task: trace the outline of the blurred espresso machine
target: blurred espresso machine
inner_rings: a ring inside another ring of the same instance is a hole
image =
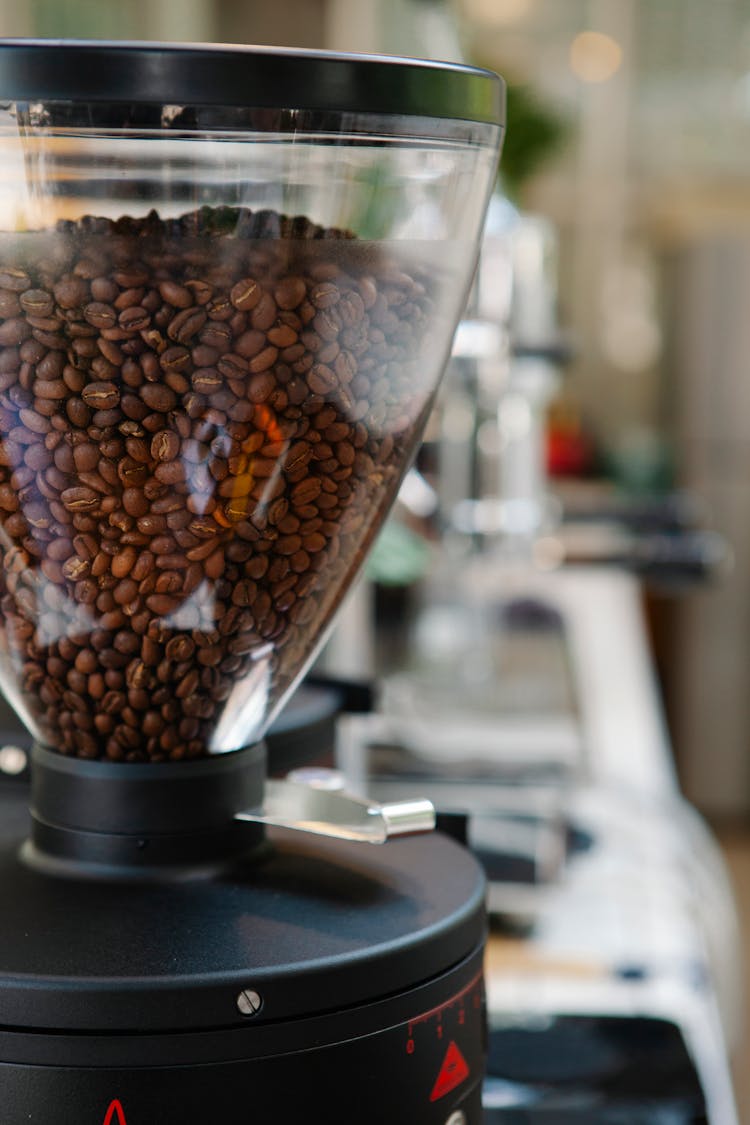
[[[588,557],[570,549],[581,517],[550,497],[544,463],[544,415],[569,357],[557,323],[556,240],[549,222],[520,214],[499,197],[491,205],[472,302],[456,336],[452,366],[428,432],[421,473],[407,478],[400,497],[404,525],[432,527],[429,570],[399,620],[403,642],[399,669],[377,679],[374,708],[338,720],[337,783],[360,795],[384,801],[424,794],[434,801],[445,826],[468,845],[485,865],[492,930],[487,963],[490,1047],[484,1098],[486,1123],[737,1125],[728,1058],[740,1032],[738,939],[734,905],[722,859],[709,832],[679,792],[644,622],[642,584],[648,576],[674,581],[710,573],[726,560],[723,544],[689,524],[685,505],[662,502],[662,510],[681,516],[665,531],[656,518],[640,529],[629,501],[610,496]],[[378,630],[367,632],[372,592],[362,589],[332,650],[346,674],[377,666]],[[596,531],[596,512],[583,521]]]

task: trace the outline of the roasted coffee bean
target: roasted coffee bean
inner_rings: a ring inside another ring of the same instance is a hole
[[[151,324],[151,315],[148,309],[136,304],[125,308],[120,313],[118,319],[119,326],[128,333],[144,330]]]
[[[249,361],[249,369],[254,375],[266,371],[274,365],[278,357],[278,348],[272,346],[268,346],[263,349]],[[274,388],[276,384],[274,379]]]
[[[27,321],[21,317],[6,319],[0,326],[0,345],[5,346],[15,346],[20,344],[30,336],[32,331]],[[51,342],[49,346],[54,346]]]
[[[119,288],[111,278],[102,276],[92,279],[90,285],[91,291],[91,295],[96,301],[100,301],[104,303],[111,303],[115,301],[119,292]]]
[[[151,457],[154,461],[161,462],[166,462],[173,461],[178,455],[180,448],[180,441],[178,436],[174,431],[166,430],[162,430],[153,435],[151,442],[150,451]]]
[[[19,300],[20,307],[29,315],[36,317],[49,317],[52,313],[54,309],[54,298],[47,290],[37,289],[28,289],[20,295]]]
[[[118,388],[113,382],[92,382],[83,388],[81,396],[85,404],[95,410],[105,410],[114,409],[120,403],[120,393]]]
[[[253,278],[245,278],[234,285],[231,290],[230,295],[231,302],[234,307],[242,311],[247,311],[255,308],[262,296],[262,289],[259,283]]]
[[[154,594],[146,598],[146,605],[156,617],[167,617],[180,608],[180,600],[164,594]]]
[[[76,486],[64,490],[61,494],[61,500],[66,509],[71,512],[85,512],[98,507],[100,499],[96,492],[89,488],[81,486],[75,487]]]
[[[419,391],[419,350],[430,320],[427,288],[368,252],[366,275],[356,243],[302,221],[237,211],[236,235],[221,234],[207,209],[177,221],[88,219],[61,229],[60,255],[18,263],[0,242],[0,525],[10,544],[0,575],[0,632],[24,669],[22,687],[49,740],[63,752],[115,760],[182,759],[206,753],[224,701],[255,659],[270,659],[272,698],[287,686],[310,642],[309,630],[324,626],[329,613],[321,599],[361,559],[380,500],[394,486],[424,400]]]
[[[303,277],[291,275],[279,282],[274,289],[274,297],[279,309],[290,310],[297,308],[307,296],[307,285]]]
[[[9,290],[13,292],[20,292],[29,288],[31,280],[28,274],[21,268],[10,266],[0,266],[0,288]]]
[[[136,487],[126,487],[122,494],[122,503],[127,514],[133,517],[142,517],[149,509],[149,504],[141,489]]]
[[[206,322],[207,315],[203,308],[199,307],[185,308],[168,323],[167,334],[171,339],[181,344],[186,344],[197,334]]]
[[[160,294],[164,301],[177,308],[184,309],[189,308],[193,303],[193,296],[189,288],[170,280],[159,282],[158,289]]]
[[[131,655],[139,651],[140,645],[140,640],[135,633],[123,631],[115,635],[113,642],[114,648],[119,652],[127,655]]]
[[[161,413],[166,413],[174,408],[177,402],[177,398],[174,392],[168,387],[162,384],[144,384],[139,393],[149,409]]]
[[[112,306],[99,302],[91,302],[84,307],[83,311],[84,319],[92,326],[100,329],[113,327],[117,322],[117,312]]]
[[[113,592],[113,596],[116,603],[121,606],[125,606],[134,601],[138,594],[139,590],[138,584],[135,580],[126,577],[120,580]]]

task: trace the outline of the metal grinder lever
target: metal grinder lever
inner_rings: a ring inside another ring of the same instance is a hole
[[[384,804],[288,780],[266,780],[263,803],[260,807],[234,814],[237,820],[288,828],[341,839],[381,844],[391,837],[428,832],[435,828],[435,811],[431,801],[424,799],[406,800]]]

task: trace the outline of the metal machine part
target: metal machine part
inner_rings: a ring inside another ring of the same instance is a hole
[[[434,808],[429,800],[416,798],[384,804],[355,798],[341,792],[326,790],[320,787],[288,780],[284,781],[269,781],[265,782],[263,803],[259,810],[243,810],[234,815],[236,820],[299,830],[340,839],[381,844],[391,837],[431,831],[435,826]]]

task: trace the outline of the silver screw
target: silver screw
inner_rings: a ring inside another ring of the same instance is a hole
[[[463,1111],[459,1110],[453,1112],[446,1121],[445,1125],[467,1125],[467,1118]]]
[[[253,990],[245,989],[237,996],[237,1006],[240,1012],[244,1016],[249,1017],[253,1016],[259,1012],[262,1006],[262,999],[259,993]]]

